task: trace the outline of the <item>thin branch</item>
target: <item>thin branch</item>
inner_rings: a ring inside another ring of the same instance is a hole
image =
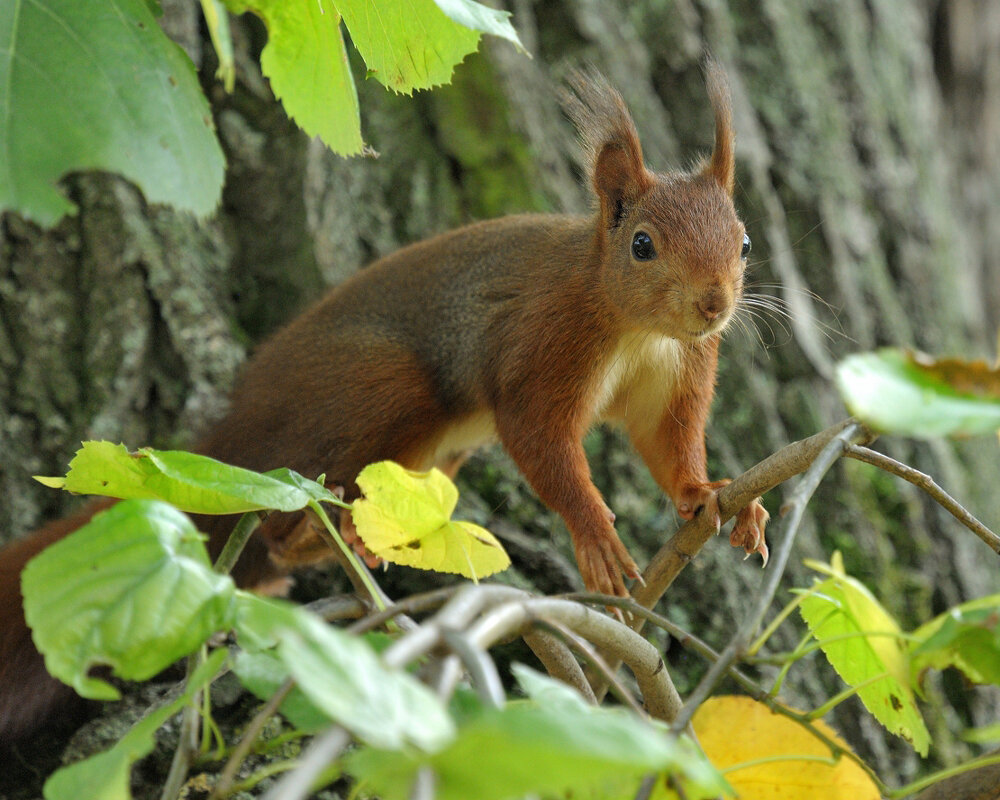
[[[748,470],[718,492],[720,520],[724,523],[753,500],[776,486],[808,469],[822,450],[847,427],[858,425],[852,420],[848,419],[808,438],[789,444]],[[702,547],[716,532],[714,525],[700,514],[680,528],[653,557],[643,574],[644,585],[636,586],[633,595],[640,605],[653,608],[683,568],[695,557]],[[866,432],[857,436],[861,442],[870,441],[874,436]],[[641,629],[642,621],[637,619],[634,628]]]
[[[780,703],[762,686],[732,664],[727,671],[727,675],[743,688],[749,697],[763,703],[775,713],[784,716],[800,725],[829,749],[834,757],[845,757],[857,764],[873,781],[883,796],[888,790],[869,765],[853,752],[843,747],[821,730],[815,727],[807,714],[790,708]],[[620,608],[632,614],[642,616],[652,624],[665,630],[685,648],[693,651],[710,663],[716,663],[720,657],[720,653],[698,637],[688,632],[662,615],[640,606],[633,599],[615,598]],[[565,598],[600,605],[607,605],[606,596],[594,593],[576,593]]]
[[[575,602],[553,598],[535,597],[522,592],[520,598],[503,603],[480,617],[468,630],[469,638],[485,649],[512,635],[521,634],[540,619],[556,620],[579,636],[587,639],[612,658],[625,661],[635,677],[643,696],[644,703],[650,715],[668,722],[672,721],[680,706],[680,698],[671,680],[660,655],[654,646],[636,633],[610,617]]]
[[[582,669],[564,641],[541,629],[525,632],[523,639],[545,668],[549,675],[575,688],[589,702],[596,705],[597,699]]]
[[[190,767],[193,755],[198,747],[198,724],[200,715],[197,707],[201,693],[197,693],[183,708],[181,714],[181,724],[178,737],[178,742],[169,771],[161,792],[161,800],[175,800],[179,796]],[[200,664],[202,656],[202,649],[187,656],[186,667],[185,685]]]
[[[345,729],[338,725],[317,736],[304,754],[298,766],[282,778],[264,795],[262,800],[303,800],[310,794],[315,780],[328,766],[351,743],[351,736]]]
[[[717,661],[708,671],[689,698],[673,723],[673,730],[682,731],[690,721],[695,711],[705,700],[728,669],[743,653],[760,627],[780,583],[808,502],[826,472],[843,453],[845,447],[851,440],[865,436],[859,423],[851,422],[834,435],[822,449],[792,493],[783,510],[787,515],[786,532],[773,557],[750,612]]]
[[[536,621],[536,626],[555,634],[573,650],[574,650],[595,669],[602,674],[611,687],[613,692],[618,699],[640,717],[646,718],[646,713],[641,707],[631,693],[616,677],[613,672],[595,649],[586,641],[577,636],[565,626],[555,620],[545,618],[541,618]]]
[[[401,614],[417,614],[439,608],[462,588],[459,584],[408,597],[403,600],[389,605],[384,609],[366,616],[359,620],[348,628],[349,632],[361,634],[380,627],[385,623]]]
[[[473,684],[484,703],[495,708],[500,708],[506,703],[506,695],[495,663],[486,651],[475,646],[464,633],[456,630],[445,630],[443,639],[464,665],[469,674]]]
[[[241,765],[269,719],[274,715],[292,689],[296,685],[293,678],[288,678],[268,700],[265,704],[255,715],[228,759],[211,794],[211,799],[225,797],[232,787],[239,769]]]
[[[859,445],[850,445],[845,450],[845,455],[874,466],[902,478],[921,489],[956,518],[960,522],[972,531],[996,553],[1000,555],[1000,537],[982,523],[937,484],[930,476],[881,453]]]

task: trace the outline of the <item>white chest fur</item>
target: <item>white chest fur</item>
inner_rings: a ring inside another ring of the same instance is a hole
[[[642,424],[645,419],[652,425],[657,424],[665,406],[672,394],[683,368],[682,344],[675,339],[648,332],[630,334],[623,338],[608,361],[596,395],[594,414],[595,420],[613,420],[625,422],[631,427]]]

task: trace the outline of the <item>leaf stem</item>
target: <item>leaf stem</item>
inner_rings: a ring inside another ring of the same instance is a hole
[[[798,595],[786,605],[761,633],[755,641],[747,648],[746,655],[751,656],[755,656],[760,649],[773,634],[782,623],[786,620],[802,602],[806,595]]]
[[[962,764],[946,768],[931,774],[899,788],[888,794],[889,800],[895,800],[907,797],[939,781],[983,767],[1000,764],[1000,753],[992,753]]]
[[[261,520],[260,512],[252,511],[242,514],[218,557],[213,567],[215,571],[221,574],[229,574],[236,563],[249,538],[260,524]]]
[[[322,522],[327,532],[369,595],[372,601],[379,611],[384,611],[387,607],[386,597],[375,582],[370,573],[359,560],[351,548],[345,543],[320,503],[314,500],[310,500],[308,506]]]

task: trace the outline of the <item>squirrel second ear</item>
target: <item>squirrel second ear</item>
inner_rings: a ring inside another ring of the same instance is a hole
[[[601,206],[601,214],[607,227],[615,227],[620,221],[629,202],[637,198],[649,188],[651,181],[642,162],[642,157],[637,138],[633,147],[623,146],[618,142],[607,142],[598,153],[593,166],[593,184]]]
[[[711,177],[732,196],[735,180],[734,151],[734,138],[729,85],[724,71],[715,59],[709,58],[706,63],[707,89],[714,112],[715,122],[715,139],[713,151],[710,159],[703,169],[703,174]]]

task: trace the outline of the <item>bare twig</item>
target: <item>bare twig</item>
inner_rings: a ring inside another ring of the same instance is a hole
[[[595,649],[586,641],[577,636],[565,626],[554,620],[542,618],[536,621],[536,625],[557,635],[572,649],[579,653],[592,667],[602,674],[620,701],[641,717],[646,717],[645,713],[631,693],[617,678]]]
[[[883,454],[862,446],[850,445],[845,450],[845,455],[872,465],[904,479],[921,489],[956,518],[960,522],[972,531],[995,552],[1000,554],[1000,537],[982,523],[946,492],[928,475]]]
[[[775,713],[784,716],[805,728],[828,748],[834,758],[843,757],[850,759],[865,771],[884,795],[888,790],[869,765],[849,749],[843,747],[820,729],[816,728],[807,714],[790,708],[776,701],[766,689],[735,666],[731,664],[726,674],[742,687],[749,697],[763,703]],[[620,608],[634,615],[642,616],[652,624],[667,631],[684,647],[696,653],[711,664],[717,663],[720,653],[698,637],[688,632],[662,615],[640,606],[632,600],[616,598]],[[594,593],[576,593],[565,598],[603,606],[607,604],[606,596]]]
[[[688,724],[696,709],[708,696],[721,678],[744,651],[756,633],[772,601],[784,572],[806,505],[826,472],[843,453],[847,443],[865,436],[860,424],[852,421],[839,431],[824,446],[795,489],[782,511],[787,513],[786,533],[776,551],[749,613],[717,661],[708,671],[689,698],[673,723],[674,731],[682,730]]]
[[[615,660],[624,660],[634,674],[643,696],[644,703],[650,715],[667,722],[671,722],[680,707],[680,699],[659,654],[654,646],[636,633],[610,617],[575,602],[553,598],[535,597],[522,592],[520,598],[505,602],[480,617],[469,629],[469,638],[484,649],[509,636],[522,633],[540,619],[555,620],[595,645]]]
[[[240,766],[260,734],[268,720],[274,715],[292,689],[296,685],[294,679],[288,678],[258,711],[244,732],[239,742],[228,759],[211,794],[211,798],[218,798],[225,797],[230,790],[234,782]]]
[[[495,708],[501,708],[506,700],[504,688],[495,664],[487,652],[474,646],[465,634],[454,630],[445,630],[444,640],[461,661],[470,675],[473,684],[483,702]]]
[[[402,614],[417,614],[439,608],[460,589],[462,585],[454,585],[408,597],[398,602],[389,605],[383,610],[367,615],[349,627],[350,632],[361,634],[380,627],[388,621]]]
[[[756,498],[783,482],[807,470],[826,445],[849,425],[857,425],[851,420],[845,420],[811,437],[789,444],[748,470],[718,492],[720,520],[724,523]],[[702,547],[716,532],[714,525],[700,514],[680,528],[653,557],[643,574],[644,585],[637,586],[632,596],[641,605],[652,609],[683,568],[695,557]],[[868,441],[873,437],[866,433],[860,436],[860,441]],[[642,628],[642,620],[636,620],[636,629]]]
[[[345,729],[338,725],[317,736],[306,751],[299,765],[280,780],[263,796],[263,800],[304,800],[310,793],[313,783],[334,759],[350,744],[351,736]]]
[[[574,657],[565,643],[557,637],[541,629],[535,629],[524,633],[524,640],[542,663],[549,675],[577,689],[588,702],[596,705],[597,699],[580,665]]]
[[[200,717],[197,707],[200,696],[200,691],[185,705],[181,713],[181,723],[177,745],[168,774],[161,791],[161,800],[174,800],[178,797],[189,770],[193,754],[198,748],[198,724]],[[186,680],[194,673],[200,662],[200,652],[188,655],[186,666]]]

